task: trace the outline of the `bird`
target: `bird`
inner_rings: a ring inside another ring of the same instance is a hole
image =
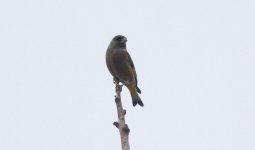
[[[121,35],[116,35],[111,41],[106,51],[106,64],[109,71],[115,80],[119,81],[128,88],[129,91],[131,95],[132,101],[133,106],[139,105],[143,107],[144,105],[141,99],[138,94],[139,92],[141,95],[141,91],[137,85],[138,85],[137,75],[136,72],[135,67],[130,55],[129,54],[126,47],[127,38],[125,36]]]

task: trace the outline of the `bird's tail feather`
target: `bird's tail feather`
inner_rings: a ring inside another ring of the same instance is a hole
[[[137,92],[141,94],[141,90],[137,87],[139,86],[136,86]]]
[[[144,105],[137,92],[135,92],[131,93],[131,94],[133,106],[136,106],[138,104],[143,107]]]
[[[138,86],[134,86],[131,85],[127,86],[130,92],[132,98],[132,102],[133,106],[136,106],[137,104],[143,107],[144,105],[138,94],[137,87]],[[140,92],[140,89],[139,90]]]

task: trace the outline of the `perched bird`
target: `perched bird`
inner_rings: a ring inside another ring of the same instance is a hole
[[[120,35],[118,35],[114,37],[110,43],[106,52],[106,63],[108,68],[114,79],[119,81],[122,83],[129,89],[132,99],[133,106],[136,106],[138,103],[140,106],[144,106],[144,105],[139,96],[138,93],[141,93],[141,90],[138,88],[137,83],[137,76],[134,64],[126,48],[127,37]]]

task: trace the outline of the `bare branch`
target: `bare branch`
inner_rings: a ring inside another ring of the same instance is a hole
[[[118,117],[118,122],[115,122],[113,123],[119,130],[120,135],[121,139],[122,150],[130,150],[129,141],[129,135],[130,129],[129,129],[127,124],[125,123],[125,119],[126,111],[127,110],[123,109],[121,100],[121,96],[122,86],[124,85],[120,85],[118,84],[120,83],[115,81],[116,89],[116,93],[115,100],[117,109]]]

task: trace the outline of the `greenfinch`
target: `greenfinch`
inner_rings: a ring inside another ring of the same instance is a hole
[[[137,85],[138,84],[137,77],[137,76],[134,64],[126,48],[127,37],[120,35],[116,35],[111,41],[107,49],[106,54],[106,63],[109,70],[115,80],[119,81],[128,88],[132,98],[132,103],[135,107],[138,103],[140,106],[144,106],[144,105],[139,96],[138,93],[142,93],[141,92]]]

